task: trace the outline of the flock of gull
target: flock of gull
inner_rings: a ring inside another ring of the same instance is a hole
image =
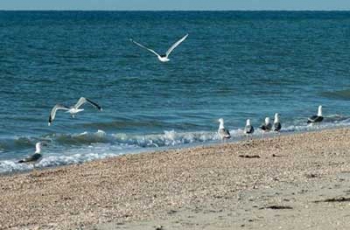
[[[274,121],[272,125],[269,117],[265,117],[265,122],[259,127],[262,131],[267,132],[273,131],[276,132],[280,132],[282,128],[282,124],[281,124],[279,115],[277,112],[274,117]],[[229,130],[224,127],[224,122],[223,118],[221,118],[217,121],[219,122],[218,134],[221,140],[225,140],[230,138],[231,136],[229,132]],[[318,123],[323,121],[322,108],[321,104],[318,108],[318,113],[308,118],[307,123],[312,125],[313,124]],[[245,135],[252,135],[255,131],[250,119],[247,119],[246,124],[244,131],[243,131]]]
[[[102,111],[102,107],[88,98],[81,97],[76,104],[70,107],[65,106],[61,104],[57,104],[53,107],[49,116],[48,126],[50,126],[55,118],[58,110],[63,110],[70,114],[73,119],[77,113],[84,111],[81,107],[86,103],[88,103],[100,111]],[[164,62],[170,61],[169,56],[173,50],[183,42],[188,36],[187,34],[176,42],[168,49],[164,55],[160,55],[155,51],[137,42],[132,39],[130,41],[140,47],[143,48],[156,55],[159,61]],[[274,121],[272,125],[269,117],[266,117],[264,122],[259,128],[265,132],[275,131],[279,133],[282,127],[280,120],[279,114],[277,112],[274,117]],[[23,159],[18,161],[18,163],[32,163],[35,170],[35,164],[39,163],[43,157],[41,151],[41,147],[42,143],[38,142],[36,145],[36,150],[34,154]],[[232,137],[231,136],[229,130],[224,127],[224,122],[223,117],[217,120],[219,121],[218,135],[221,140],[226,140]],[[320,122],[323,120],[322,112],[322,108],[321,104],[318,108],[318,113],[308,118],[307,123],[312,124]],[[254,128],[252,124],[250,119],[246,119],[246,125],[244,129],[244,135],[252,135],[254,132]]]

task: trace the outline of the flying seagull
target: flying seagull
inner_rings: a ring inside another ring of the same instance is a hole
[[[278,113],[275,113],[275,115],[273,127],[273,131],[278,132],[280,131],[282,127],[280,122],[279,115]]]
[[[37,142],[39,143],[36,143],[36,150],[34,154],[23,159],[18,161],[18,163],[31,163],[33,164],[33,168],[35,168],[35,164],[40,162],[42,158],[41,149],[41,142]]]
[[[226,130],[224,126],[224,122],[223,118],[219,118],[221,119],[218,119],[219,124],[220,122],[218,130],[218,134],[221,139],[221,140],[225,140],[230,138],[231,136],[228,130],[227,129]]]
[[[60,104],[55,105],[52,109],[50,114],[49,119],[48,126],[52,125],[51,124],[55,118],[55,117],[57,110],[66,110],[66,113],[70,113],[70,115],[74,118],[76,114],[82,111],[84,111],[84,109],[80,109],[81,106],[86,103],[90,103],[91,105],[95,107],[99,110],[102,111],[102,108],[96,103],[86,98],[82,97],[81,97],[75,105],[70,107],[70,108],[64,106]]]
[[[265,118],[265,123],[260,126],[260,127],[263,131],[267,132],[271,131],[272,127],[272,124],[270,122],[270,118],[268,117]]]
[[[308,118],[307,124],[313,123],[317,123],[323,121],[322,111],[322,107],[321,104],[318,108],[318,111],[317,115],[314,115]]]
[[[174,49],[187,38],[188,34],[187,34],[175,43],[166,51],[165,55],[161,55],[159,54],[155,51],[151,49],[146,47],[143,45],[137,42],[132,39],[129,40],[134,43],[142,48],[143,48],[149,51],[154,54],[158,57],[159,61],[163,62],[167,62],[170,61],[169,56]]]
[[[251,120],[249,119],[247,119],[245,128],[244,129],[244,134],[249,135],[249,134],[253,134],[254,132],[254,128],[251,124]]]

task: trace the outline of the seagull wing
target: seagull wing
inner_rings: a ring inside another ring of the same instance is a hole
[[[52,108],[49,118],[49,124],[48,122],[49,127],[50,125],[55,118],[55,117],[57,110],[69,110],[68,108],[62,105],[58,104],[56,105]]]
[[[314,122],[317,118],[319,116],[316,115],[314,115],[308,118],[308,123]]]
[[[167,58],[173,50],[181,43],[187,38],[188,34],[186,34],[186,35],[175,43],[167,50],[166,54]]]
[[[139,46],[142,48],[143,48],[151,52],[157,56],[157,57],[161,57],[160,56],[158,53],[151,49],[146,47],[139,43],[131,39],[130,40],[130,41]]]
[[[78,109],[80,107],[85,103],[87,102],[86,98],[83,97],[82,96],[74,106],[74,108]]]
[[[99,110],[102,111],[102,107],[100,106],[96,103],[86,98],[86,101],[95,107]]]
[[[74,107],[77,109],[83,105],[83,104],[87,102],[94,106],[95,107],[99,110],[101,111],[102,109],[98,104],[86,98],[82,97],[78,100],[78,101]]]
[[[225,129],[219,129],[219,131],[218,131],[220,136],[223,138],[230,138],[231,136],[229,130],[228,130],[224,128]]]
[[[39,160],[40,158],[41,160],[42,155],[38,153],[35,154],[30,156],[23,159],[17,162],[20,163],[35,162]]]
[[[245,127],[244,132],[246,134],[250,134],[254,132],[254,127],[250,125],[249,125]]]
[[[274,131],[280,131],[282,127],[280,122],[276,123],[274,123],[273,127]]]

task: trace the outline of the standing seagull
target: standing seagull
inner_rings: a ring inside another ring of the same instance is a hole
[[[52,109],[49,118],[48,126],[50,126],[53,121],[55,118],[55,117],[57,110],[66,110],[66,113],[70,113],[70,115],[74,118],[76,114],[82,111],[84,111],[84,109],[79,109],[84,103],[88,102],[99,110],[102,111],[102,108],[96,103],[86,98],[82,97],[81,97],[75,105],[69,108],[59,104],[55,105]]]
[[[247,119],[246,124],[244,131],[244,134],[249,135],[249,134],[253,134],[254,132],[254,128],[251,124],[251,123],[250,119]]]
[[[308,118],[307,124],[320,122],[323,121],[322,111],[322,107],[321,104],[318,108],[318,112],[317,115],[314,115]]]
[[[271,131],[272,127],[272,124],[270,122],[270,118],[268,117],[265,118],[265,123],[260,126],[260,127],[263,131],[267,132]]]
[[[165,55],[161,55],[156,52],[153,50],[149,48],[148,48],[141,44],[131,39],[130,40],[130,41],[143,48],[146,49],[154,54],[158,57],[159,61],[163,62],[167,62],[171,59],[168,58],[171,52],[187,38],[188,34],[187,34],[175,43],[167,50]]]
[[[275,113],[275,115],[273,127],[273,131],[278,132],[280,131],[282,127],[280,122],[279,115],[278,113]]]
[[[36,150],[34,154],[19,161],[17,162],[20,163],[31,163],[33,164],[33,168],[35,168],[35,164],[40,162],[42,158],[41,149],[41,142],[37,142],[39,143],[36,143]]]
[[[218,130],[218,134],[221,139],[221,140],[225,140],[230,138],[231,136],[228,130],[227,129],[226,130],[224,126],[224,122],[223,118],[219,118],[221,119],[218,119],[218,121],[220,124]]]

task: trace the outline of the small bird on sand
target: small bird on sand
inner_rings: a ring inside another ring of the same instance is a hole
[[[41,150],[41,142],[37,142],[36,145],[36,150],[34,154],[23,159],[18,161],[18,163],[29,163],[33,164],[33,168],[35,168],[35,164],[40,162],[41,161],[43,156],[42,157]]]
[[[310,124],[318,123],[323,121],[322,110],[322,106],[321,104],[318,108],[318,111],[317,115],[314,115],[308,118],[307,124],[308,124],[312,123]]]
[[[271,131],[272,127],[272,124],[270,122],[270,118],[268,117],[265,118],[265,123],[260,126],[260,130],[261,129],[266,132],[267,132]]]
[[[273,131],[277,132],[281,132],[280,131],[282,127],[281,123],[280,122],[279,114],[277,113],[275,113],[275,115],[273,127]]]
[[[149,51],[157,56],[158,60],[162,62],[166,62],[170,61],[169,56],[174,49],[188,37],[188,34],[187,34],[175,43],[166,51],[165,55],[161,55],[157,53],[157,52],[152,49],[148,48],[145,46],[131,39],[130,40],[130,41],[139,46]]]
[[[65,106],[58,104],[53,107],[50,114],[49,119],[48,125],[49,127],[55,118],[57,110],[66,110],[66,113],[70,113],[70,115],[74,118],[76,114],[82,111],[84,111],[84,109],[79,109],[83,104],[88,103],[90,104],[99,110],[102,111],[102,108],[96,103],[86,98],[82,97],[81,97],[75,105],[69,108]]]
[[[221,119],[218,119],[219,124],[220,122],[218,130],[218,134],[221,140],[223,140],[230,139],[231,135],[230,136],[229,130],[227,130],[224,126],[224,122],[223,118],[219,118]]]
[[[249,135],[253,134],[254,132],[254,128],[251,124],[251,120],[249,119],[246,120],[246,125],[244,129],[244,134]]]

